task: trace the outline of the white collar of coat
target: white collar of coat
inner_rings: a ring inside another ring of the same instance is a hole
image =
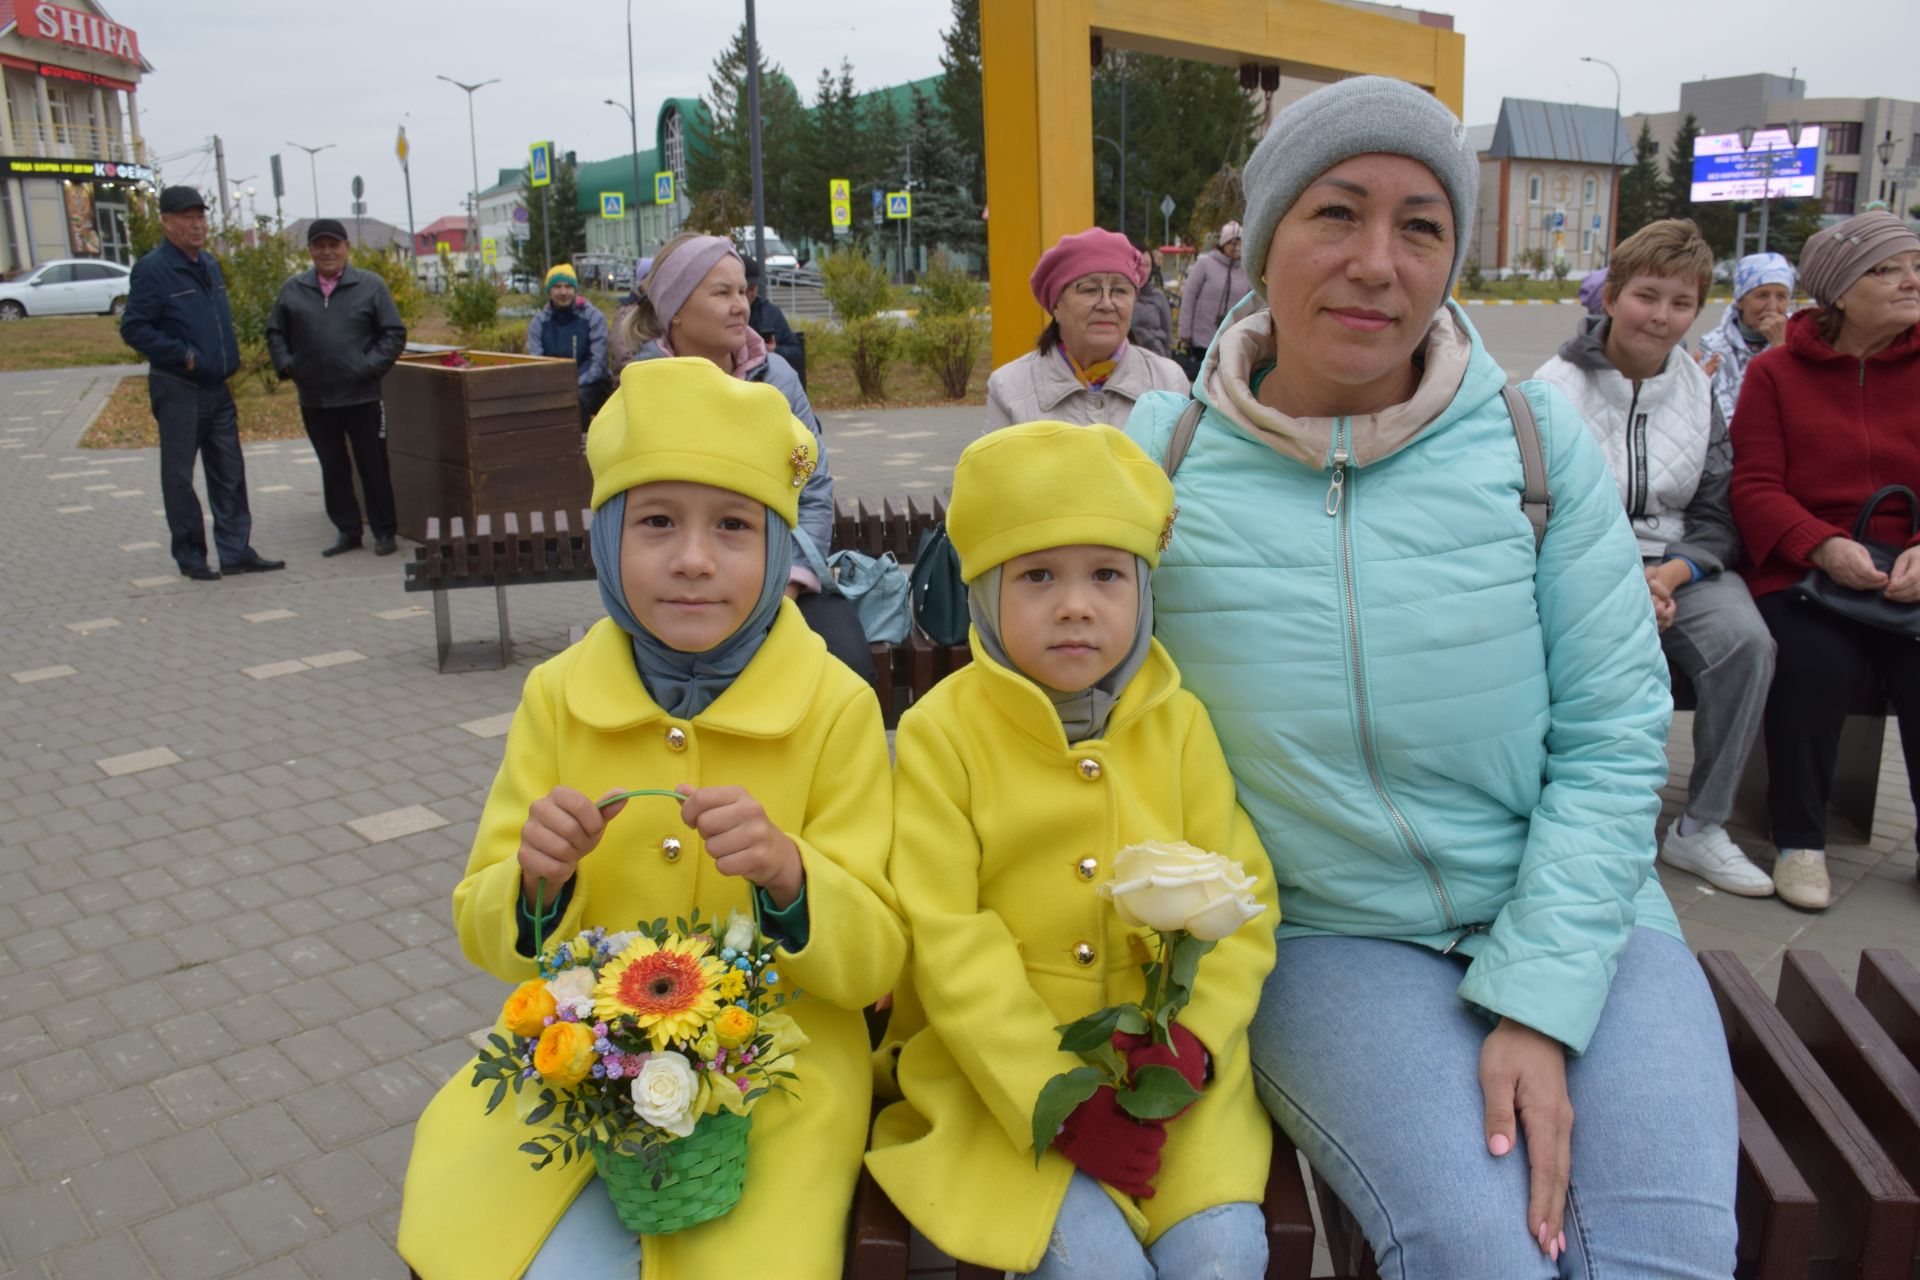
[[[1037,684],[986,656],[976,631],[968,629],[973,661],[990,703],[1017,728],[1046,747],[1065,753],[1073,744],[1067,743],[1058,712]],[[1157,638],[1150,641],[1148,656],[1115,705],[1104,734],[1088,741],[1107,741],[1118,735],[1131,721],[1168,699],[1180,686],[1179,672]]]
[[[1083,386],[1057,349],[1044,353],[1032,351],[1035,399],[1040,413],[1051,413],[1064,401],[1076,392],[1094,393]],[[1133,402],[1153,388],[1152,374],[1144,350],[1130,340],[1121,359],[1100,389],[1100,393],[1113,393]]]
[[[812,631],[791,600],[783,601],[765,643],[730,688],[693,719],[700,727],[749,737],[776,738],[791,732],[809,709],[824,675],[827,651],[823,641]],[[580,643],[578,656],[566,679],[565,696],[569,713],[591,728],[608,731],[626,730],[668,717],[648,693],[635,665],[630,637],[608,617],[595,624]]]

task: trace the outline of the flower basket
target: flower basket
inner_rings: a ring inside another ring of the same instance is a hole
[[[751,1117],[724,1111],[701,1118],[690,1135],[674,1142],[671,1168],[662,1174],[641,1158],[596,1149],[594,1162],[624,1225],[639,1235],[666,1235],[720,1216],[732,1209],[743,1192]]]

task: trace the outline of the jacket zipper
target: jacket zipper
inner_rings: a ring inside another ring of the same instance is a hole
[[[1336,519],[1341,578],[1350,654],[1350,676],[1356,704],[1361,753],[1375,796],[1390,818],[1414,861],[1426,872],[1441,907],[1447,929],[1457,928],[1457,917],[1437,867],[1425,851],[1411,825],[1389,795],[1376,758],[1365,679],[1361,664],[1356,582],[1353,567],[1350,503],[1346,498],[1348,451],[1345,443],[1351,420],[1339,419],[1334,435],[1330,484],[1325,503],[1326,514]]]
[[[1645,517],[1646,483],[1646,450],[1644,422],[1636,424],[1637,403],[1641,388],[1639,381],[1634,381],[1626,425],[1627,468],[1629,479],[1628,507],[1630,516],[1636,519]]]

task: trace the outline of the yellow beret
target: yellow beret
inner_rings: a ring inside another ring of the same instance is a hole
[[[734,378],[706,359],[678,357],[636,361],[624,367],[618,389],[592,421],[585,450],[593,478],[592,506],[597,509],[610,497],[642,484],[660,481],[689,481],[731,490],[760,501],[795,526],[800,492],[818,464],[817,444],[810,430],[793,415],[785,395],[772,386]]]
[[[1155,566],[1171,532],[1175,492],[1163,469],[1113,426],[1040,421],[999,429],[972,442],[959,458],[946,520],[948,536],[961,560],[962,578],[970,582],[987,570],[1023,554],[1058,546],[1097,545],[1131,551]]]

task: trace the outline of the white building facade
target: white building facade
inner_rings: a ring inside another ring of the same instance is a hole
[[[12,275],[54,258],[97,257],[124,263],[132,261],[127,222],[128,197],[133,188],[151,185],[153,175],[137,123],[137,90],[148,65],[140,54],[137,32],[113,21],[97,4],[75,0],[69,5],[0,0],[0,272]]]

